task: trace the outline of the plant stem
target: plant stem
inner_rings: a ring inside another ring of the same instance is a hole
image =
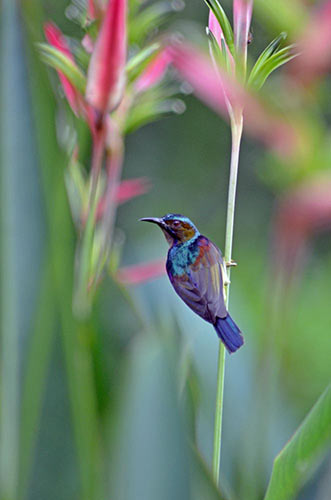
[[[229,180],[228,199],[224,258],[226,263],[231,262],[232,254],[234,221],[236,194],[240,147],[243,125],[243,117],[242,110],[238,110],[230,113],[231,119],[232,148],[231,153],[230,178]],[[224,385],[225,359],[225,345],[220,341],[219,344],[216,401],[214,431],[214,441],[212,471],[216,484],[219,484],[220,461],[221,455],[221,443],[222,425],[223,407]],[[225,290],[226,296],[226,305],[229,306],[229,290],[230,284],[228,283]],[[228,274],[228,279],[230,276],[229,267]]]
[[[91,283],[91,292],[94,292],[102,273],[104,266],[109,259],[112,243],[112,237],[113,233],[117,207],[116,195],[117,193],[121,175],[123,163],[123,140],[117,128],[113,125],[111,129],[112,137],[112,144],[108,145],[106,161],[107,171],[107,185],[104,198],[105,202],[104,211],[101,222],[101,237],[99,245],[99,254],[92,282]]]
[[[97,192],[104,151],[104,130],[100,130],[94,140],[92,159],[90,186],[88,209],[88,214],[86,222],[78,249],[77,273],[75,287],[73,305],[73,309],[76,316],[82,319],[86,318],[90,312],[90,301],[88,288],[89,286],[91,257],[93,248],[93,241],[95,225],[95,214],[97,206]]]

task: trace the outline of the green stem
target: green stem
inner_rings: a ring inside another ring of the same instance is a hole
[[[79,243],[78,250],[77,272],[74,295],[73,306],[74,312],[78,318],[85,319],[90,314],[90,307],[89,286],[91,259],[93,248],[93,242],[95,226],[95,214],[98,200],[97,197],[98,186],[104,151],[104,131],[101,130],[94,140],[91,173],[90,187],[88,209],[88,214],[85,227],[83,231],[81,242]]]
[[[236,194],[240,147],[243,125],[243,115],[241,110],[230,114],[231,118],[232,147],[231,156],[230,174],[228,194],[227,216],[225,242],[225,249],[224,258],[226,263],[231,262],[232,254],[234,221]],[[213,461],[212,466],[213,476],[217,485],[219,482],[219,478],[221,451],[222,420],[223,412],[224,383],[225,361],[225,348],[223,343],[219,342],[218,364],[217,377],[216,405],[215,412],[214,435]],[[229,290],[230,284],[226,284],[226,305],[229,306]],[[230,278],[230,273],[228,269],[228,278]]]

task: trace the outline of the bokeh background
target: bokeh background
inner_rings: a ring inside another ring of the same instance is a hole
[[[91,317],[83,323],[75,319],[71,309],[76,232],[72,223],[64,183],[67,158],[60,139],[66,131],[62,115],[65,104],[60,95],[56,74],[41,63],[34,43],[43,40],[42,24],[51,18],[68,36],[75,36],[79,30],[69,18],[68,0],[2,1],[1,14],[1,161],[2,353],[2,425],[1,462],[3,489],[1,499],[95,499],[108,498],[128,500],[203,498],[219,498],[199,457],[192,480],[192,452],[190,441],[195,439],[204,461],[211,464],[218,341],[212,328],[187,310],[174,293],[165,276],[137,286],[120,286],[108,275],[98,290]],[[235,356],[227,357],[221,475],[222,494],[245,500],[262,499],[275,457],[323,391],[330,378],[331,318],[330,297],[331,251],[330,240],[331,214],[320,224],[309,226],[298,244],[290,239],[302,222],[308,220],[321,199],[318,189],[310,205],[303,200],[297,219],[295,200],[301,185],[308,186],[322,178],[321,185],[331,187],[329,135],[330,107],[329,77],[327,71],[306,89],[285,83],[287,69],[280,70],[267,84],[266,95],[289,104],[289,110],[310,125],[311,158],[303,165],[274,156],[257,141],[244,135],[241,153],[233,255],[239,266],[232,273],[230,310],[245,334],[245,346]],[[118,241],[122,242],[121,267],[166,257],[167,245],[157,228],[137,223],[139,217],[160,216],[169,212],[184,213],[222,249],[224,240],[230,143],[229,125],[192,95],[182,96],[187,109],[181,114],[172,114],[127,136],[123,178],[146,176],[153,186],[148,193],[120,207],[116,224]],[[189,0],[169,21],[170,30],[181,32],[202,43],[208,10],[201,0]],[[258,1],[253,19],[253,42],[248,50],[253,59],[282,29],[280,16],[269,17]],[[325,459],[309,477],[296,499],[325,500],[330,497],[330,461]],[[279,266],[279,241],[285,238],[282,266]],[[229,12],[231,2],[223,2]]]

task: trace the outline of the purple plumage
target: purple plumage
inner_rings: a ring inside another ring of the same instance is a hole
[[[209,239],[201,235],[189,219],[177,214],[171,214],[159,219],[142,219],[147,221],[157,223],[163,231],[170,245],[166,266],[169,278],[176,292],[185,303],[197,314],[205,320],[213,325],[219,337],[230,354],[234,352],[244,343],[243,338],[240,330],[227,312],[224,294],[224,281],[226,277],[226,269],[221,252]]]
[[[240,330],[229,314],[224,318],[217,318],[216,323],[213,325],[219,337],[225,345],[227,349],[230,353],[234,352],[243,345],[244,341]]]
[[[225,303],[224,290],[223,286],[225,271],[223,259],[220,250],[206,237],[200,235],[188,244],[181,244],[172,246],[168,253],[167,270],[169,278],[176,292],[181,298],[194,312],[213,325],[218,335],[230,353],[234,352],[244,343],[240,330],[228,314]]]

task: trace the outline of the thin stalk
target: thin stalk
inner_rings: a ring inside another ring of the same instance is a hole
[[[231,119],[232,148],[231,153],[230,176],[229,183],[226,227],[224,259],[226,263],[230,263],[232,257],[233,235],[236,194],[240,147],[243,127],[243,118],[242,109],[230,114]],[[223,413],[224,382],[225,364],[225,349],[224,345],[220,340],[219,345],[218,359],[217,380],[216,403],[214,429],[214,440],[212,470],[214,479],[217,485],[219,482],[220,463],[221,453],[222,421]],[[229,306],[229,291],[230,283],[226,283],[226,305]],[[229,267],[228,274],[228,279],[230,276]]]
[[[106,161],[107,169],[107,185],[105,195],[105,202],[104,211],[100,225],[101,235],[99,254],[94,275],[91,284],[91,288],[92,294],[95,289],[101,276],[104,266],[108,260],[112,242],[112,237],[113,233],[117,207],[116,197],[121,175],[123,163],[123,143],[122,138],[115,127],[113,126],[111,130],[113,135],[112,142],[108,149]]]
[[[88,215],[83,233],[81,242],[78,248],[77,279],[75,286],[75,290],[73,308],[76,315],[81,318],[87,317],[90,311],[90,302],[88,290],[89,286],[91,257],[93,248],[93,241],[95,225],[95,214],[97,206],[97,197],[98,185],[104,152],[104,131],[101,130],[94,140],[92,159],[90,187],[88,209]]]

